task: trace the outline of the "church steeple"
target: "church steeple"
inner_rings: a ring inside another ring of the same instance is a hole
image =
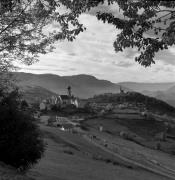
[[[68,89],[68,96],[71,97],[72,96],[71,87],[72,86],[68,86],[67,91]]]

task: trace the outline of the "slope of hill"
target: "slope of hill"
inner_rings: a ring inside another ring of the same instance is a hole
[[[169,89],[165,91],[157,91],[153,92],[149,91],[143,91],[142,93],[149,96],[154,97],[158,99],[162,100],[175,107],[175,90],[174,86]]]
[[[175,107],[175,86],[172,87],[167,90],[168,91],[163,92],[164,98],[165,101]]]
[[[34,86],[39,86],[55,93],[60,94],[66,94],[67,92],[67,87],[70,86],[72,87],[73,94],[81,98],[88,98],[94,96],[95,94],[110,93],[108,92],[115,93],[119,92],[120,86],[109,81],[104,80],[100,80],[92,76],[88,75],[83,75],[65,76],[61,76],[50,74],[39,74],[39,75],[27,73],[17,72],[19,73],[14,73],[15,76],[18,81],[18,85],[22,87],[31,86],[36,87]]]
[[[56,95],[56,93],[54,93],[42,87],[37,86],[31,87],[33,86],[26,86],[21,88],[22,94],[24,99],[27,100],[28,103],[32,103],[37,101],[41,101],[42,100],[50,97],[54,95]]]
[[[157,98],[158,99],[162,100],[175,107],[175,82],[165,83],[144,83],[126,82],[121,82],[123,83],[118,83],[123,86],[131,89],[135,91],[143,93],[145,95]]]
[[[5,164],[1,162],[0,163],[0,180],[32,180],[34,179],[27,176],[24,174],[20,173],[12,167]]]
[[[28,174],[29,176],[37,180],[91,180],[149,180],[165,180],[170,179],[138,167],[134,165],[127,161],[124,161],[118,153],[119,148],[123,157],[123,152],[132,153],[132,158],[135,158],[138,154],[141,158],[140,159],[142,162],[144,157],[148,158],[151,153],[147,149],[145,154],[140,154],[141,150],[140,146],[136,144],[132,144],[120,138],[114,137],[113,136],[114,140],[109,140],[109,136],[96,130],[96,128],[91,128],[88,132],[84,132],[83,135],[75,133],[70,133],[61,131],[57,128],[42,125],[40,126],[48,146],[46,153],[42,160],[38,164],[32,168]],[[94,138],[95,140],[89,140],[88,135],[98,137],[100,143],[100,139],[105,139],[112,144],[117,143],[117,149],[115,145],[116,154],[113,152],[101,145],[101,146],[93,142],[98,138]],[[160,156],[160,152],[155,153],[151,151],[153,153],[154,159],[158,157],[163,160],[168,156],[164,153],[164,157]],[[165,160],[172,164],[174,159],[172,157]],[[115,122],[112,126],[117,128]],[[94,118],[93,120],[90,122],[94,122]]]
[[[175,85],[171,87],[165,92],[170,93],[175,93]]]

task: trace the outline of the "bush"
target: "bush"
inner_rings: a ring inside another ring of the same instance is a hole
[[[22,111],[21,109],[20,102],[20,98],[19,94],[17,90],[15,90],[3,97],[0,102],[0,161],[2,161],[7,164],[11,165],[22,170],[25,170],[30,167],[34,164],[42,157],[44,150],[44,143],[42,138],[40,134],[41,134],[38,127],[34,121],[33,117],[26,111]]]
[[[57,112],[61,110],[61,107],[57,105],[53,105],[51,108],[51,109],[53,112]]]
[[[25,101],[27,100],[22,100],[21,103],[21,109],[26,110],[29,106],[27,102]]]

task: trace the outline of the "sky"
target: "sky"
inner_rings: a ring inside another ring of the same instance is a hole
[[[92,75],[100,79],[104,79],[109,80],[115,83],[120,82],[126,81],[143,82],[170,82],[175,81],[175,47],[171,47],[170,49],[159,52],[156,56],[156,64],[146,68],[141,66],[136,61],[135,63],[134,56],[138,54],[132,49],[128,49],[121,53],[116,53],[113,47],[113,43],[119,31],[111,25],[98,21],[94,14],[98,10],[96,9],[88,13],[82,14],[80,17],[80,22],[83,23],[87,30],[78,36],[75,41],[71,42],[66,41],[58,42],[55,45],[56,48],[54,52],[39,56],[40,61],[30,66],[27,66],[23,64],[20,64],[20,71],[25,72],[40,74],[48,73],[55,74],[62,76],[82,74],[87,74]],[[114,11],[114,7],[110,6],[107,10]],[[105,8],[101,6],[98,9]]]

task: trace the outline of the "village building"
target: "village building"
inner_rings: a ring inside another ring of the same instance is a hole
[[[71,104],[71,100],[69,96],[67,95],[59,95],[58,98],[59,104],[63,107],[67,105],[70,105]]]
[[[68,105],[76,105],[74,106],[78,108],[78,99],[73,96],[71,91],[71,87],[69,85],[67,89],[68,91],[68,95],[59,95],[58,97],[59,103],[61,107],[66,107]]]
[[[67,95],[60,95],[59,94],[57,103],[62,107],[66,107],[67,105],[71,105],[71,104],[78,108],[78,102],[77,98],[76,98],[72,96],[71,97]]]
[[[50,98],[50,102],[52,105],[56,105],[58,100],[57,96],[53,96]]]
[[[42,111],[46,110],[46,106],[45,102],[41,102],[39,107],[41,111]]]
[[[78,99],[72,95],[71,89],[70,85],[67,89],[68,89],[68,93],[67,95],[63,95],[53,96],[52,97],[42,101],[39,106],[40,110],[42,111],[47,110],[51,110],[51,107],[55,105],[59,107],[63,108],[69,105],[74,105],[77,109],[79,106]]]

